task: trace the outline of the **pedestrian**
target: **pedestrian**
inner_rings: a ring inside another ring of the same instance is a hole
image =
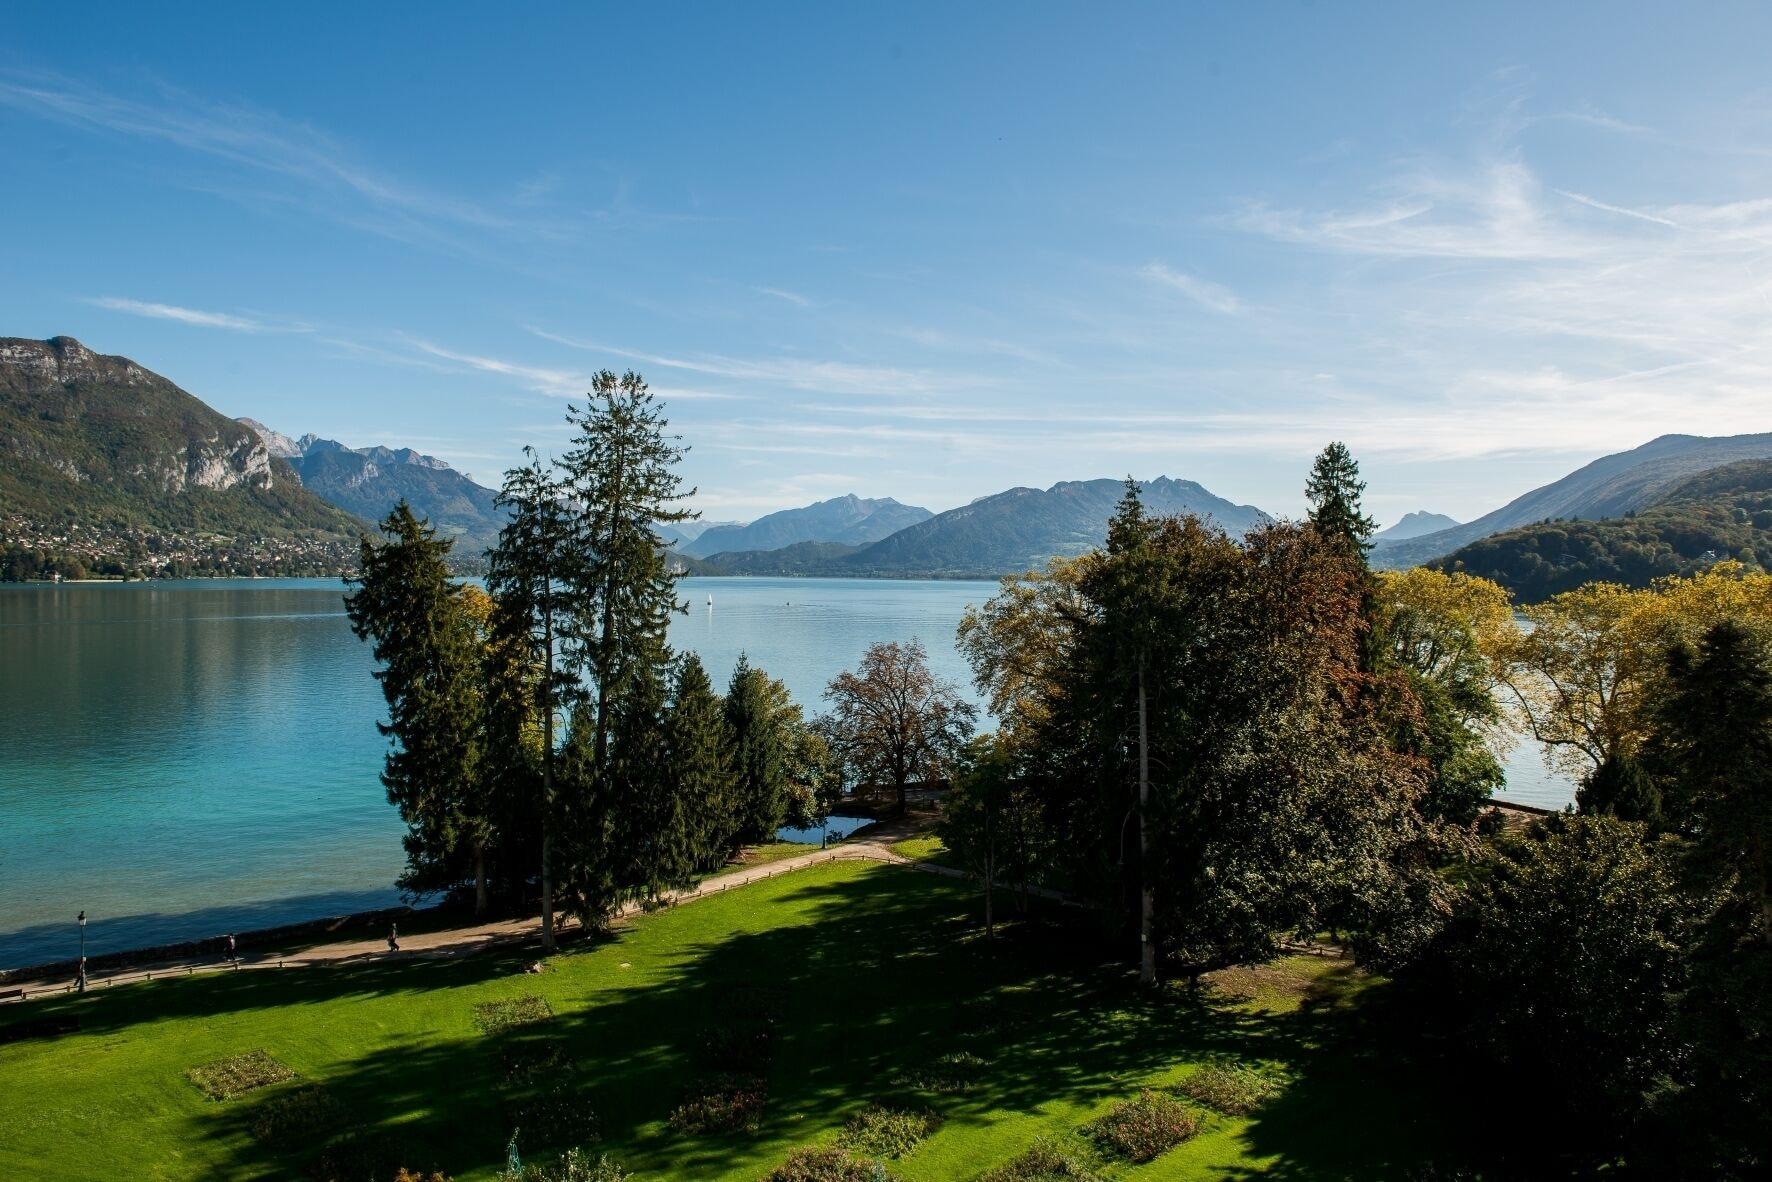
[[[387,940],[388,946],[390,952],[399,952],[397,924],[391,922],[390,927],[390,932]]]
[[[227,957],[230,962],[238,962],[236,937],[233,933],[229,933],[226,938],[226,947]]]
[[[82,994],[86,992],[88,983],[87,972],[87,959],[84,955],[79,958],[76,981],[76,991]]]

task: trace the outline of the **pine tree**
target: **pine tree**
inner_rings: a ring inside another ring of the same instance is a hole
[[[391,742],[381,779],[409,829],[405,842],[408,860],[407,884],[421,890],[458,883],[463,855],[477,845],[483,849],[491,812],[480,776],[478,642],[458,585],[451,580],[446,561],[452,543],[442,540],[401,501],[381,524],[384,543],[362,539],[359,571],[344,602],[356,636],[370,640],[390,719],[377,727]]]
[[[1310,504],[1309,519],[1316,530],[1323,536],[1345,545],[1363,561],[1370,548],[1376,522],[1362,511],[1361,497],[1366,486],[1359,476],[1359,466],[1344,443],[1332,442],[1316,458],[1305,490]]]

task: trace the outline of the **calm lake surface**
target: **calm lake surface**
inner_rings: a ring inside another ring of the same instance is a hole
[[[0,587],[0,968],[77,955],[76,912],[88,912],[88,955],[395,904],[402,827],[376,778],[385,746],[373,726],[384,710],[366,647],[351,635],[336,580],[204,581],[181,583]],[[673,644],[699,653],[719,687],[742,651],[816,713],[824,685],[875,641],[922,639],[937,672],[969,687],[968,670],[953,646],[954,629],[965,607],[990,597],[994,583],[770,579],[688,579],[679,584],[691,607],[671,627]],[[1571,787],[1544,772],[1534,748],[1522,746],[1509,761],[1509,799],[1558,807],[1572,797]]]

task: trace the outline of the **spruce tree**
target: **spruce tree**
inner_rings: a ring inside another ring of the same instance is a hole
[[[736,844],[767,840],[782,824],[788,807],[787,762],[789,752],[778,716],[785,703],[786,690],[741,654],[730,681],[723,705],[724,720],[730,747],[736,809]]]
[[[1310,522],[1320,535],[1347,547],[1364,562],[1377,523],[1363,512],[1361,498],[1366,486],[1359,476],[1359,467],[1346,445],[1340,442],[1331,442],[1316,458],[1306,486]]]
[[[409,868],[404,880],[415,889],[432,889],[460,882],[463,856],[477,844],[483,849],[490,811],[479,772],[478,725],[480,711],[478,641],[459,588],[449,575],[446,560],[451,547],[401,501],[379,527],[386,541],[378,544],[365,537],[360,548],[360,574],[351,579],[345,602],[355,635],[370,640],[390,718],[377,729],[391,741],[381,780],[410,830],[405,840]]]
[[[568,422],[577,432],[562,465],[566,489],[578,509],[572,615],[581,673],[591,681],[594,762],[601,767],[607,756],[612,713],[640,679],[663,679],[670,652],[663,642],[670,616],[681,609],[675,593],[676,575],[667,562],[657,527],[694,517],[679,504],[696,490],[684,490],[677,468],[687,450],[676,436],[666,435],[667,423],[642,377],[630,371],[619,378],[605,370],[593,379],[593,401],[583,409],[568,407]]]
[[[572,671],[589,694],[586,709],[574,713],[574,790],[595,797],[574,805],[588,832],[574,835],[569,864],[562,868],[588,922],[601,922],[612,896],[657,890],[674,872],[674,862],[658,844],[658,835],[637,828],[668,806],[669,769],[661,767],[656,749],[672,658],[666,635],[669,618],[681,608],[658,527],[695,516],[679,505],[689,495],[676,469],[685,452],[640,375],[602,372],[593,380],[592,402],[583,409],[568,407],[568,421],[575,431],[572,448],[561,461],[564,494],[574,507],[567,612]]]
[[[556,802],[556,726],[560,715],[571,707],[579,695],[578,686],[563,655],[569,634],[570,581],[577,569],[574,539],[561,485],[531,448],[525,448],[526,465],[508,470],[496,504],[510,515],[489,558],[487,585],[496,602],[495,629],[500,642],[523,671],[517,675],[535,692],[534,715],[540,722],[539,760],[541,767],[540,797],[533,811],[541,828],[539,848],[544,948],[554,947],[552,850]],[[506,772],[515,772],[510,763],[522,748],[523,712],[506,708],[498,719],[494,747],[504,757]]]
[[[689,868],[694,871],[712,871],[725,864],[735,850],[739,820],[737,798],[728,747],[728,737],[722,705],[699,658],[690,653],[679,660],[672,698],[665,722],[667,760],[676,784],[670,823],[681,827]]]

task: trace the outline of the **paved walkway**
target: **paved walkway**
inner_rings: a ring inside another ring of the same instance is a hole
[[[212,959],[170,961],[89,977],[89,992],[118,984],[207,973],[319,966],[384,959],[391,955],[441,957],[468,955],[492,947],[540,941],[540,917],[529,917],[400,936],[401,952],[390,955],[384,939],[352,941],[319,945],[290,952],[260,956],[245,955],[233,963]],[[948,877],[967,877],[960,870],[907,859],[891,850],[891,844],[917,832],[914,822],[891,821],[874,824],[864,838],[708,877],[692,888],[666,893],[664,902],[675,905],[824,862],[857,859],[900,865]],[[22,989],[21,1000],[72,992],[72,978],[9,982],[5,990]],[[556,916],[557,930],[566,931],[578,925],[562,916]],[[635,915],[643,908],[631,903],[620,910],[618,918]]]

